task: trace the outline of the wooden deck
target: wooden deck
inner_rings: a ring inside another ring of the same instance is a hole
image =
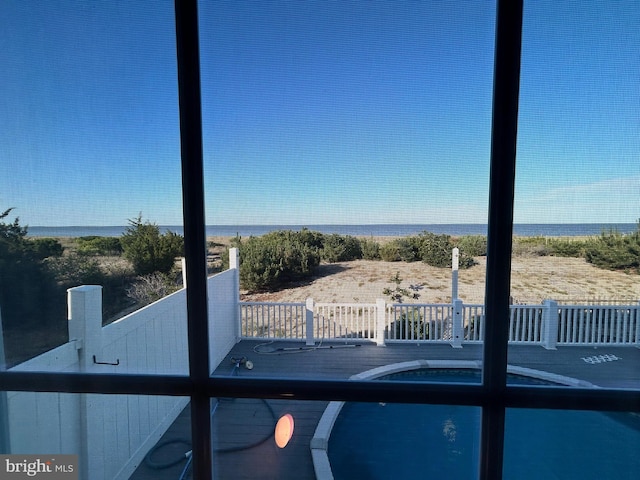
[[[235,449],[230,452],[215,453],[215,479],[315,479],[309,446],[310,439],[328,402],[239,399],[219,399],[213,415],[213,439],[217,449]],[[480,360],[482,353],[481,345],[467,345],[460,349],[454,349],[448,345],[390,345],[382,348],[368,343],[355,347],[337,343],[325,344],[319,349],[307,351],[302,343],[283,342],[263,345],[258,341],[243,341],[236,345],[215,373],[222,375],[236,374],[244,377],[259,376],[276,376],[282,378],[347,378],[357,373],[388,364],[417,359]],[[584,380],[603,387],[619,387],[640,389],[640,349],[633,347],[561,347],[556,350],[546,350],[539,346],[514,346],[509,348],[509,364],[540,370]],[[289,445],[281,450],[275,444],[271,435],[277,418],[288,411],[295,419],[295,434]],[[184,460],[180,464],[161,470],[153,470],[143,463],[130,479],[178,480],[185,464]],[[190,431],[188,406],[160,442],[189,438]],[[183,444],[169,444],[158,453],[157,459],[174,458],[189,448]],[[255,363],[252,370],[241,368],[235,371],[231,358],[245,357]],[[259,443],[253,449],[244,447]]]

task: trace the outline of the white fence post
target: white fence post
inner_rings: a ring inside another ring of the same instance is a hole
[[[79,286],[68,290],[68,325],[70,341],[75,341],[79,356],[80,371],[92,370],[95,362],[105,361],[99,357],[102,347],[101,343],[102,325],[102,286]],[[103,396],[96,394],[80,394],[80,465],[81,479],[104,479],[105,461],[103,453],[104,429]]]
[[[186,288],[187,286],[187,282],[186,263],[186,259],[187,258],[183,257],[181,259],[182,278],[183,284],[183,288]]]
[[[234,302],[236,306],[235,310],[237,317],[235,322],[236,326],[235,334],[237,343],[241,338],[242,317],[240,309],[240,288],[239,269],[240,265],[239,252],[238,248],[234,247],[229,249],[229,269],[234,270]]]
[[[386,303],[384,299],[376,299],[376,324],[375,341],[378,346],[385,346],[385,339],[386,317]]]
[[[312,298],[306,298],[305,320],[306,340],[306,346],[312,346],[315,344],[314,333],[314,302]]]
[[[544,329],[542,343],[544,348],[554,350],[556,349],[558,334],[558,305],[556,301],[550,300],[545,300],[543,303],[544,307],[543,320],[542,324]]]
[[[635,343],[638,348],[640,348],[640,301],[638,301],[637,304],[635,315],[635,322],[636,326],[635,337]]]
[[[452,302],[458,299],[458,281],[459,259],[459,250],[457,247],[452,249],[452,297],[451,295]]]
[[[102,286],[86,285],[68,289],[68,321],[69,341],[75,341],[79,355],[80,371],[86,371],[91,369],[94,362],[94,356],[98,356],[101,352],[102,308]]]
[[[462,341],[464,336],[463,313],[464,306],[462,300],[456,298],[453,300],[453,304],[452,333],[451,344],[453,348],[462,348]]]

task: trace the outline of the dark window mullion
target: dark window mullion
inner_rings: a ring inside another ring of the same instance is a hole
[[[183,202],[186,270],[189,362],[190,377],[194,385],[194,391],[191,397],[191,414],[193,473],[195,479],[212,479],[212,452],[211,427],[209,418],[210,400],[204,390],[210,374],[207,299],[206,233],[205,227],[201,99],[197,0],[175,0],[176,39],[179,95]]]
[[[480,480],[501,479],[503,465],[508,329],[513,213],[520,63],[523,2],[519,0],[498,0],[497,4],[491,149],[487,259],[485,295],[486,323],[483,349],[483,384],[491,401],[483,407],[481,430]]]

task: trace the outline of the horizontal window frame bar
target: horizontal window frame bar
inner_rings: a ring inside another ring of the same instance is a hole
[[[556,386],[538,386],[507,385],[502,395],[496,396],[495,392],[481,384],[425,383],[386,381],[329,380],[323,379],[311,380],[259,377],[246,378],[213,376],[202,382],[195,382],[188,376],[89,374],[83,373],[20,372],[0,372],[0,384],[3,391],[17,391],[148,395],[225,397],[238,398],[257,398],[314,401],[341,401],[438,404],[450,404],[485,407],[489,405],[508,408],[558,409],[612,411],[640,411],[640,390],[629,390]]]

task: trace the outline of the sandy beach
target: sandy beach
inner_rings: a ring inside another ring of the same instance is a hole
[[[403,281],[401,285],[406,288],[410,285],[421,284],[419,303],[442,303],[451,301],[451,269],[432,267],[421,262],[411,263],[358,260],[331,264],[321,264],[313,277],[275,292],[253,293],[242,292],[242,301],[300,302],[312,297],[316,302],[353,302],[370,303],[379,298],[388,299],[383,293],[383,289],[396,287],[390,280],[398,272]],[[640,278],[637,274],[600,269],[580,258],[571,258],[547,256],[514,256],[512,260],[511,293],[514,302],[534,304],[549,299],[567,302],[577,302],[601,300],[619,300],[634,303],[640,301]],[[468,303],[483,303],[486,271],[486,257],[475,257],[478,264],[471,268],[459,271],[459,298]],[[230,239],[226,237],[211,237],[207,240],[226,246]],[[372,237],[382,244],[395,237]]]
[[[402,284],[405,288],[412,284],[423,284],[417,303],[443,303],[451,301],[451,270],[429,266],[421,262],[408,263],[359,260],[355,261],[320,265],[316,275],[303,284],[295,285],[276,292],[248,294],[241,295],[244,301],[303,301],[309,297],[319,302],[374,302],[378,298],[387,298],[382,293],[385,288],[395,288],[390,279],[398,272],[403,280]],[[581,259],[556,257],[535,257],[531,258],[515,258],[512,262],[511,292],[515,303],[539,303],[546,298],[561,301],[626,300],[634,303],[640,301],[640,280],[637,275],[599,269]],[[459,271],[459,298],[468,303],[484,303],[485,257],[477,257],[479,264],[469,269]]]

